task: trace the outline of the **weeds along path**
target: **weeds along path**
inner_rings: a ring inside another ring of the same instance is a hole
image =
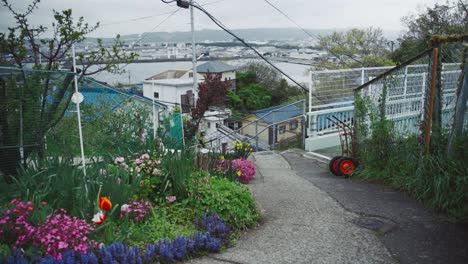
[[[348,212],[326,193],[304,179],[296,175],[287,162],[280,154],[269,152],[255,154],[254,158],[258,171],[256,178],[251,182],[250,186],[255,197],[261,208],[263,220],[260,226],[253,230],[249,230],[238,242],[236,246],[223,253],[195,260],[189,263],[314,263],[395,263],[390,254],[373,232],[366,229],[359,228],[351,222],[357,215]]]

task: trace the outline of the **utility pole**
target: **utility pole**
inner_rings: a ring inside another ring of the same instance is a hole
[[[195,34],[194,15],[193,0],[190,0],[190,9],[191,23],[192,43],[192,53],[193,73],[193,84],[194,100],[193,104],[195,105],[198,98],[198,83],[197,68],[196,70],[197,64],[196,49],[195,38]]]
[[[84,149],[83,135],[82,130],[82,126],[80,108],[80,103],[82,103],[84,99],[83,95],[79,92],[78,87],[77,69],[76,64],[76,60],[75,47],[76,46],[72,45],[73,66],[74,80],[74,87],[75,89],[71,100],[76,104],[77,116],[78,124],[78,128],[80,143],[81,156],[83,173],[84,174],[85,188],[86,194],[88,194],[87,180],[86,177],[86,165]]]

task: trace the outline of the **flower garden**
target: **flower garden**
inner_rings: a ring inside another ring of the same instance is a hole
[[[88,165],[84,176],[82,168],[60,158],[32,159],[28,167],[22,168],[12,184],[0,183],[2,194],[0,202],[0,263],[171,263],[222,250],[234,244],[240,231],[256,225],[260,216],[249,190],[246,186],[255,175],[255,167],[251,161],[247,160],[252,150],[248,144],[235,142],[233,152],[222,155],[210,153],[207,166],[196,166],[197,156],[193,148],[171,151],[154,148],[139,154],[114,157],[110,155]]]

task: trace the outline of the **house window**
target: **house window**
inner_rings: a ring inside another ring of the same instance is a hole
[[[278,131],[280,135],[283,134],[285,134],[286,130],[286,126],[285,125],[281,125],[280,127],[279,125],[279,131]]]
[[[216,123],[216,128],[219,128],[220,126],[220,124],[218,123]]]
[[[296,120],[292,121],[290,123],[290,130],[296,130],[298,127],[298,121]]]
[[[193,72],[190,72],[189,75],[190,78],[193,77]]]
[[[209,122],[207,122],[207,127],[210,128],[211,127],[211,123]]]
[[[227,81],[227,77],[225,77],[225,81]]]
[[[159,93],[158,92],[154,92],[154,98],[159,98]]]

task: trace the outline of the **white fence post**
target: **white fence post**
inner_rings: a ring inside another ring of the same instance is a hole
[[[367,68],[362,67],[361,70],[361,84],[362,86],[365,82],[365,69]]]
[[[313,83],[312,76],[313,78],[312,71],[313,70],[310,70],[309,73],[309,114],[312,110],[312,91],[313,85],[312,81]]]

